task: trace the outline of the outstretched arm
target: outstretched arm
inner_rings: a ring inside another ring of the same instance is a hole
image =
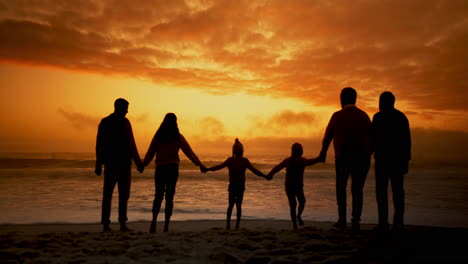
[[[312,159],[306,159],[305,164],[307,166],[313,165],[321,161],[320,158],[320,156]]]
[[[406,154],[405,152],[407,160],[411,160],[411,143],[412,145],[409,123],[409,122],[405,115],[404,124],[404,143],[406,150],[405,148]]]
[[[254,167],[253,166],[250,162],[250,161],[247,160],[247,168],[256,175],[260,177],[266,178],[266,175]]]
[[[275,174],[280,171],[284,168],[286,167],[286,163],[285,161],[287,160],[283,160],[281,163],[276,166],[268,173],[267,177],[271,179],[272,179]]]
[[[157,151],[157,141],[156,134],[153,138],[151,143],[146,154],[144,159],[142,163],[143,166],[147,166],[151,161],[155,155]]]
[[[330,144],[333,139],[334,133],[333,135],[334,125],[334,115],[333,115],[328,124],[326,130],[322,143],[322,148],[319,155],[319,161],[321,162],[325,162],[328,149]]]
[[[137,166],[139,171],[142,167],[142,162],[139,154],[137,148],[134,138],[134,137],[131,124],[130,123],[127,119],[126,122],[126,128],[129,140],[129,145],[131,153],[132,158]]]
[[[104,162],[104,147],[102,127],[102,120],[98,127],[97,137],[96,142],[96,157],[95,174],[99,176],[101,175],[102,171],[102,165]]]
[[[405,174],[408,173],[409,169],[409,162],[411,159],[411,137],[409,123],[409,122],[405,115],[404,122],[404,127],[403,132],[404,130],[404,134],[405,158],[406,158],[405,161],[403,169],[403,173]]]
[[[209,167],[211,168],[206,168],[206,171],[215,171],[220,170],[228,166],[228,158],[227,160],[220,164],[215,166]]]
[[[191,148],[189,144],[183,136],[184,135],[180,135],[181,144],[181,148],[184,154],[197,166],[201,167],[203,166],[198,158]]]

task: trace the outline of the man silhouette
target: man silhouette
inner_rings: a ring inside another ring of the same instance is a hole
[[[131,125],[128,119],[125,117],[128,111],[129,102],[124,99],[120,98],[114,102],[114,112],[101,120],[98,129],[96,145],[96,164],[95,173],[100,177],[102,170],[102,165],[104,165],[104,178],[102,208],[102,216],[101,220],[104,232],[109,231],[112,194],[116,184],[118,184],[119,200],[119,222],[121,231],[132,231],[126,226],[127,216],[127,206],[130,193],[131,181],[131,160],[133,159],[137,166],[139,171],[143,171],[141,159],[138,153],[133,134]]]
[[[351,187],[352,195],[352,224],[353,232],[358,232],[360,229],[360,217],[362,212],[363,200],[363,188],[370,164],[370,157],[372,152],[371,139],[371,134],[372,128],[370,119],[366,113],[355,106],[357,95],[356,91],[352,87],[347,87],[342,89],[340,96],[342,109],[333,114],[326,129],[320,154],[320,160],[325,162],[328,148],[333,139],[335,154],[336,182],[336,194],[339,218],[334,227],[346,228],[346,194],[347,180],[351,175],[352,183]]]
[[[377,230],[383,232],[388,231],[388,183],[391,182],[393,195],[394,212],[393,229],[396,231],[403,229],[404,201],[404,191],[403,184],[404,176],[408,171],[409,160],[411,159],[411,140],[409,124],[407,117],[401,112],[394,108],[395,96],[390,92],[384,92],[380,95],[379,104],[379,112],[375,114],[372,121],[375,150],[374,156],[375,162],[376,190],[376,196],[378,208],[378,214],[379,220]]]

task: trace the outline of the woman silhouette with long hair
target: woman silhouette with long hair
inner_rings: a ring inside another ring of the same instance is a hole
[[[173,208],[173,202],[179,171],[179,164],[180,160],[178,154],[179,150],[182,149],[183,153],[196,165],[203,169],[205,168],[201,163],[182,134],[180,134],[177,123],[177,119],[176,115],[172,113],[167,113],[164,119],[152,140],[143,162],[143,166],[147,166],[156,155],[156,165],[155,174],[155,197],[152,210],[153,216],[150,228],[150,233],[155,233],[157,218],[165,195],[166,202],[165,211],[165,219],[164,232],[168,231],[169,224]]]

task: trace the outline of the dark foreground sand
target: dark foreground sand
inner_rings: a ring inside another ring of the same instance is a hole
[[[332,228],[330,223],[306,222],[304,227],[296,231],[292,230],[289,221],[251,220],[243,220],[240,231],[224,231],[224,221],[193,221],[173,222],[169,233],[148,234],[149,223],[129,223],[129,227],[135,231],[126,233],[115,231],[101,234],[101,226],[97,224],[0,225],[0,263],[184,263],[468,263],[468,229],[462,229],[410,226],[403,233],[380,236],[372,231],[373,225],[364,225],[361,234],[352,237],[350,230],[337,230]],[[114,224],[113,229],[118,231],[118,226]],[[158,231],[163,229],[159,222]]]

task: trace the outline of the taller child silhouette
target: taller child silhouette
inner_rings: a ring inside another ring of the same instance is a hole
[[[131,125],[128,119],[125,117],[128,111],[129,102],[124,99],[120,98],[114,102],[114,112],[101,120],[98,129],[96,145],[96,164],[95,173],[99,176],[102,171],[102,165],[104,165],[104,178],[101,221],[104,231],[109,231],[112,194],[116,184],[118,185],[119,199],[119,215],[118,219],[121,231],[131,231],[126,225],[127,217],[127,206],[130,193],[131,181],[131,164],[132,158],[142,173],[142,163],[136,147]]]

